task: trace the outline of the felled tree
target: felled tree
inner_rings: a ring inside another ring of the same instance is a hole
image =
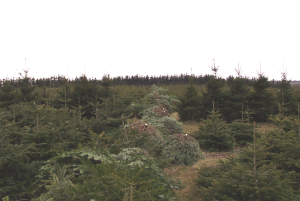
[[[169,90],[158,87],[155,85],[154,84],[151,88],[152,92],[146,97],[150,100],[150,104],[153,105],[160,106],[164,109],[169,113],[173,113],[175,109],[175,105],[179,103],[179,101],[175,96],[169,95],[168,96],[168,91]]]
[[[182,124],[176,120],[170,117],[162,115],[164,110],[167,110],[164,113],[172,111],[173,105],[172,103],[176,102],[175,97],[171,98],[165,94],[166,95],[161,95],[160,92],[164,93],[163,90],[153,86],[153,91],[148,97],[152,99],[153,106],[143,111],[143,116],[142,120],[146,123],[154,127],[158,130],[158,135],[153,135],[152,141],[156,143],[157,155],[161,154],[162,158],[172,161],[179,164],[190,165],[195,163],[199,160],[203,158],[203,156],[200,150],[199,145],[193,137],[186,135],[181,134],[183,131]],[[161,108],[163,110],[157,110],[157,108]]]
[[[128,113],[132,112],[135,118],[139,118],[140,120],[141,116],[141,112],[147,108],[147,105],[146,104],[136,103],[132,102],[134,103],[131,103],[131,104],[128,109],[127,108]]]
[[[163,133],[170,134],[181,134],[183,131],[182,123],[177,121],[174,118],[166,116],[162,118],[161,117],[161,121],[164,126],[164,130],[167,131]]]
[[[191,136],[187,134],[175,134],[169,136],[165,138],[163,151],[163,155],[167,158],[172,160],[174,164],[189,165],[193,165],[199,161],[200,159],[204,159],[204,156],[201,151],[198,142]]]
[[[150,104],[149,108],[145,109],[141,114],[143,115],[142,120],[146,123],[150,124],[160,130],[165,128],[164,121],[167,125],[168,123],[169,118],[162,119],[162,117],[166,117],[175,110],[175,104],[179,102],[177,98],[173,96],[169,96],[167,93],[167,90],[158,87],[154,85],[152,87],[152,92],[148,95],[146,97],[146,101]]]

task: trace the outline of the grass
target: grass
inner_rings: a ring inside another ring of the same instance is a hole
[[[200,122],[194,121],[185,121],[187,122],[182,122],[183,124],[183,133],[185,133],[190,134],[195,132],[198,131],[199,123]],[[180,118],[177,112],[173,112],[175,113],[170,114],[170,117],[174,118],[175,120],[180,121]]]
[[[199,123],[199,122],[194,121],[190,121],[188,122],[184,122],[183,125],[183,132],[189,134],[193,133],[197,131],[198,131]]]
[[[276,126],[274,124],[270,123],[260,123],[256,125],[256,131],[264,133],[269,130],[274,129]]]

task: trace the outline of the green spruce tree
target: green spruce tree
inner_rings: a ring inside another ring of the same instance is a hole
[[[254,83],[253,87],[254,91],[250,94],[249,108],[250,107],[253,113],[253,121],[260,122],[266,122],[273,111],[272,108],[274,108],[274,102],[275,98],[272,95],[268,90],[269,86],[270,88],[270,83],[268,82],[268,78],[261,72],[259,73],[258,74],[258,78]]]
[[[20,92],[21,92],[19,100],[25,102],[30,102],[34,100],[37,95],[38,94],[34,94],[35,87],[33,86],[31,82],[32,82],[32,77],[31,79],[28,75],[28,68],[26,71],[26,69],[22,71],[24,71],[24,75],[23,76],[20,72],[20,76],[22,77],[20,87]]]
[[[3,82],[3,86],[0,89],[0,107],[8,107],[8,106],[13,104],[15,101],[16,96],[14,87],[12,86],[8,80],[6,80]]]
[[[241,110],[244,106],[244,102],[248,99],[249,94],[249,90],[246,86],[245,84],[245,80],[241,75],[241,69],[239,65],[237,69],[236,68],[237,75],[234,79],[232,76],[232,80],[229,83],[230,92],[225,94],[224,101],[221,102],[222,106],[220,110],[224,117],[224,118],[227,122],[231,122],[234,120],[241,119]]]
[[[230,134],[230,130],[229,130],[226,122],[221,118],[221,114],[220,113],[215,111],[214,105],[214,101],[213,104],[213,109],[210,115],[208,115],[206,120],[202,120],[198,130],[193,135],[198,142],[201,148],[207,151],[228,151],[232,149],[233,147],[233,142],[234,142],[233,138]]]
[[[178,100],[180,100],[180,104],[178,104],[178,113],[182,121],[191,120],[200,120],[201,108],[201,97],[198,92],[196,87],[194,84],[194,77],[191,77],[190,80],[190,84],[186,89],[184,95]]]
[[[216,67],[215,62],[214,58],[210,67],[214,74],[209,80],[206,85],[207,90],[203,94],[203,100],[201,110],[201,118],[206,118],[207,116],[213,108],[211,103],[214,102],[214,107],[221,111],[222,109],[221,107],[224,96],[224,94],[222,91],[222,87],[224,87],[225,83],[225,82],[222,78],[218,77],[217,78],[217,74],[219,67]]]
[[[290,82],[291,81],[287,79],[287,74],[286,72],[282,72],[281,75],[281,80],[279,84],[279,89],[277,93],[277,97],[280,105],[281,105],[281,112],[282,116],[295,115],[297,114],[297,102],[295,97],[294,96]]]
[[[98,92],[97,87],[90,82],[85,75],[83,75],[76,81],[73,92],[70,96],[71,101],[70,102],[71,106],[76,107],[80,107],[78,106],[84,107],[84,110],[82,112],[84,113],[84,117],[90,118],[95,115],[93,115],[94,110],[93,107],[88,103],[94,101]],[[64,99],[66,103],[67,98],[64,98]]]

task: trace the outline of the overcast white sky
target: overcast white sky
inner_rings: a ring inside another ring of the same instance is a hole
[[[280,79],[282,71],[287,71],[288,79],[300,80],[300,1],[254,0],[248,1],[218,0],[193,1],[185,0],[180,1],[174,0],[114,0],[82,1],[70,0],[32,1],[0,0],[0,78],[18,77],[18,72],[29,67],[29,76],[37,78],[64,75],[70,78],[78,77],[84,73],[89,77],[101,78],[105,72],[113,77],[131,75],[169,75],[191,73],[191,67],[194,74],[199,75],[211,74],[209,66],[213,57],[219,67],[219,75],[225,78],[231,75],[236,75],[235,70],[239,63],[242,67],[242,74],[251,77],[256,76],[261,64],[262,71],[271,79]]]

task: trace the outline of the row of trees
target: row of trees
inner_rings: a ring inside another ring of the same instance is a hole
[[[286,73],[282,73],[282,80],[278,83],[276,88],[271,88],[271,85],[267,77],[262,73],[258,73],[258,79],[252,82],[252,87],[247,87],[245,80],[239,74],[236,78],[231,78],[230,82],[226,85],[220,77],[212,76],[206,85],[206,90],[203,90],[200,94],[194,83],[193,78],[190,80],[190,84],[186,89],[186,91],[182,97],[180,97],[181,104],[179,105],[178,112],[182,120],[196,120],[205,119],[213,107],[213,102],[216,109],[221,113],[223,118],[228,122],[238,119],[242,119],[242,121],[249,121],[264,122],[268,121],[268,117],[273,114],[281,113],[284,115],[296,115],[297,113],[298,102],[300,101],[300,93],[291,87],[290,83],[287,79]]]
[[[112,81],[108,76],[104,76],[101,81],[101,85],[95,85],[84,76],[80,77],[78,81],[73,83],[65,82],[60,87],[52,88],[46,86],[38,87],[31,84],[33,79],[28,76],[27,71],[22,77],[20,87],[16,88],[9,82],[7,80],[0,89],[0,107],[6,108],[14,104],[33,102],[38,105],[47,105],[59,109],[63,108],[74,109],[81,112],[82,117],[87,117],[87,118],[104,116],[102,117],[107,117],[111,115],[114,117],[126,112],[126,107],[130,105],[133,102],[139,102],[141,98],[145,96],[150,91],[150,87],[135,87],[129,88],[124,91],[112,87]]]
[[[291,87],[290,83],[287,79],[286,73],[282,73],[282,80],[276,84],[276,88],[271,88],[271,84],[263,73],[259,73],[258,78],[251,83],[252,87],[247,85],[247,79],[243,78],[240,74],[235,78],[231,77],[225,82],[224,78],[218,77],[215,72],[215,75],[207,77],[207,82],[204,88],[200,92],[197,84],[195,84],[197,77],[193,77],[187,76],[182,79],[189,79],[190,84],[185,88],[180,85],[176,88],[173,87],[176,92],[184,90],[184,92],[178,96],[181,102],[178,106],[178,112],[182,120],[196,120],[205,119],[212,109],[212,102],[214,102],[215,107],[222,115],[227,122],[231,122],[236,119],[244,119],[249,118],[250,121],[263,122],[267,121],[269,115],[281,113],[284,115],[291,115],[295,114],[300,100],[300,94],[294,92],[298,90]],[[75,82],[64,82],[60,87],[54,88],[45,86],[39,87],[32,84],[32,79],[28,75],[26,70],[25,72],[17,89],[10,81],[5,81],[0,89],[0,99],[2,107],[6,107],[12,104],[20,102],[30,102],[34,101],[37,104],[51,105],[55,108],[76,108],[82,112],[82,116],[90,118],[100,109],[103,113],[110,112],[118,116],[117,112],[126,113],[125,108],[133,102],[138,103],[142,97],[150,91],[150,87],[141,85],[136,87],[116,86],[112,87],[115,80],[107,76],[103,76],[100,86],[83,75]]]
[[[173,75],[147,76],[136,75],[134,76],[127,76],[123,77],[121,76],[110,78],[113,86],[122,85],[145,85],[150,86],[154,84],[159,85],[189,84],[190,77],[194,77],[194,84],[199,85],[203,85],[207,84],[210,79],[215,76],[211,75],[193,75],[193,76],[186,74],[181,74],[179,75]],[[81,78],[76,77],[76,78],[72,80],[68,79],[63,76],[55,76],[48,78],[30,78],[30,86],[45,87],[58,87],[63,86],[66,82],[71,83],[77,83],[81,81]],[[24,83],[22,78],[14,78],[10,79],[4,79],[0,81],[0,86],[7,82],[11,84],[15,88],[22,87]],[[251,86],[256,79],[256,78],[241,77],[244,81],[247,86]],[[94,85],[102,85],[102,79],[90,78],[87,80]],[[234,77],[230,76],[227,78],[220,78],[223,82],[229,84],[233,81]],[[274,80],[269,82],[272,86],[276,87],[278,86]],[[108,75],[105,77],[109,77]]]

